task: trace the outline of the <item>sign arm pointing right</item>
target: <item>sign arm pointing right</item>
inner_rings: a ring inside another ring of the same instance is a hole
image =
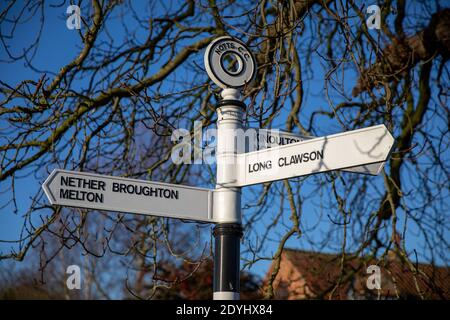
[[[239,171],[237,186],[244,186],[267,182],[280,180],[334,170],[338,170],[383,162],[387,161],[394,144],[394,139],[384,124],[336,134],[272,148],[238,155],[237,160]]]

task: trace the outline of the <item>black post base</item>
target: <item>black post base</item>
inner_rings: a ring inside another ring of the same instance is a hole
[[[214,271],[214,280],[213,289],[215,293],[220,292],[232,292],[239,293],[240,289],[240,240],[243,233],[241,224],[233,223],[223,223],[216,225],[213,232],[215,239]]]

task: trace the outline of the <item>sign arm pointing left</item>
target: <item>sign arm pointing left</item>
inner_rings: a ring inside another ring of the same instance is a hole
[[[42,187],[51,204],[83,208],[95,210],[101,210],[150,215],[208,222],[214,222],[212,212],[213,190],[187,186],[110,176],[82,172],[78,172],[56,169],[47,178]]]

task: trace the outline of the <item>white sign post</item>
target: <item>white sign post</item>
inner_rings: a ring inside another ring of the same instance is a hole
[[[216,158],[217,162],[216,177],[216,188],[214,194],[214,216],[218,222],[214,229],[215,246],[213,296],[215,300],[238,300],[240,288],[240,239],[242,235],[241,214],[241,190],[229,183],[236,180],[238,172],[237,167],[230,161],[236,158],[237,154],[232,142],[236,131],[243,130],[243,117],[246,106],[240,99],[240,90],[245,86],[250,84],[256,75],[256,60],[251,52],[244,43],[227,36],[215,39],[206,49],[204,59],[206,69],[209,76],[219,87],[223,88],[221,93],[222,99],[217,106],[217,141]]]
[[[105,210],[158,216],[215,223],[214,233],[215,243],[213,292],[215,300],[228,300],[239,299],[240,265],[240,239],[242,235],[241,214],[241,187],[262,183],[334,170],[343,170],[361,173],[378,174],[391,151],[395,140],[385,126],[380,125],[322,137],[306,137],[288,133],[281,133],[279,142],[268,142],[263,150],[238,154],[234,144],[236,133],[243,130],[243,117],[246,106],[240,99],[240,90],[251,83],[256,73],[256,60],[245,44],[226,35],[216,39],[207,47],[204,58],[206,71],[211,79],[223,89],[221,93],[222,99],[217,105],[217,142],[216,157],[217,163],[216,188],[213,190],[163,183],[55,169],[44,183],[43,188],[51,204],[99,210]]]
[[[214,222],[212,214],[212,202],[213,194],[212,190],[172,184],[108,176],[82,172],[69,171],[56,169],[50,175],[43,184],[43,188],[51,204],[58,205],[84,208],[96,210],[103,210],[150,215],[208,222]]]

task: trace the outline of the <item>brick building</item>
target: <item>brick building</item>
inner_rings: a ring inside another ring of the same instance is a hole
[[[428,264],[416,264],[419,273],[415,276],[408,266],[402,263],[400,258],[391,252],[383,263],[379,263],[381,278],[381,289],[367,289],[367,281],[371,274],[366,272],[369,265],[375,265],[377,261],[367,262],[360,258],[356,258],[345,264],[340,286],[333,291],[341,275],[341,255],[326,254],[285,249],[282,254],[282,258],[279,271],[273,286],[276,299],[329,299],[332,291],[332,299],[434,299],[450,299],[450,267],[434,267]],[[267,276],[271,274],[274,267],[272,264]]]

